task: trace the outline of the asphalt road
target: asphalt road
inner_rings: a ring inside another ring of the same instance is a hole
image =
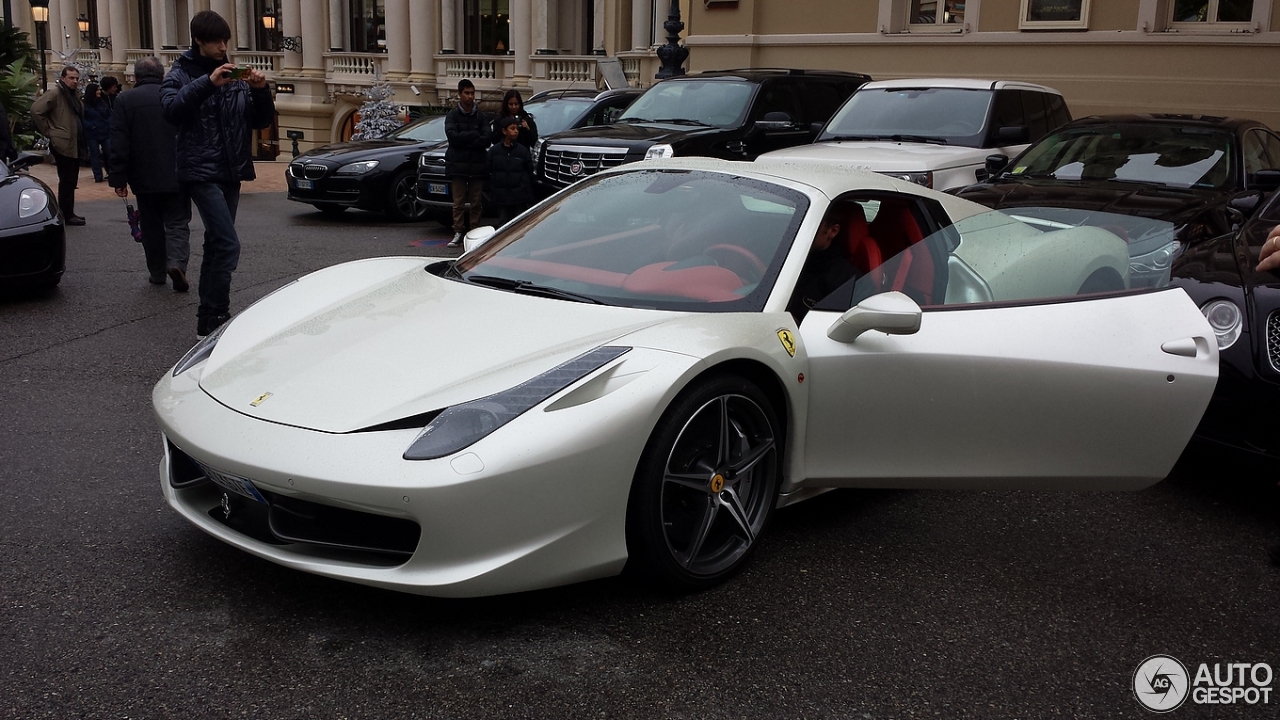
[[[196,297],[148,285],[141,250],[129,237],[119,201],[92,200],[77,206],[90,224],[69,230],[69,268],[60,289],[48,296],[0,298],[0,718],[398,718],[1147,718],[1131,692],[1132,675],[1146,657],[1164,652],[1185,663],[1267,662],[1280,673],[1280,571],[1266,554],[1280,539],[1277,467],[1193,445],[1167,481],[1138,493],[841,491],[783,510],[752,565],[727,585],[699,594],[672,597],[623,577],[535,593],[475,600],[441,600],[398,594],[301,574],[249,556],[206,536],[166,508],[158,486],[159,437],[150,410],[151,386],[194,341]],[[239,208],[244,250],[233,288],[233,310],[309,271],[352,258],[395,254],[443,255],[447,233],[434,224],[394,225],[357,211],[331,220],[276,193],[249,193]],[[1280,696],[1266,706],[1182,706],[1171,718],[1275,718]]]

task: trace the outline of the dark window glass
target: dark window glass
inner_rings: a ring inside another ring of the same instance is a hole
[[[1268,168],[1270,164],[1266,151],[1263,134],[1256,130],[1247,133],[1244,137],[1242,145],[1242,152],[1245,171],[1250,181],[1257,171]]]
[[[1009,174],[1026,177],[1047,177],[1062,181],[1115,181],[1177,187],[1224,188],[1232,181],[1231,155],[1234,136],[1218,130],[1168,125],[1119,124],[1079,127],[1055,132],[1033,145],[1021,158]]]
[[[1049,104],[1051,131],[1071,121],[1071,116],[1064,100],[1061,96],[1049,94],[1046,98]]]
[[[1045,98],[1043,93],[1032,91],[1020,91],[1023,103],[1030,141],[1034,142],[1042,137],[1052,129],[1048,117],[1048,111]]]
[[[840,87],[834,83],[820,82],[808,82],[801,87],[801,101],[805,116],[802,121],[806,123],[826,122],[835,112],[847,97],[847,93],[842,93]]]
[[[352,43],[350,50],[356,52],[386,52],[385,0],[352,0],[350,26]],[[277,31],[281,30],[279,17],[277,13]]]
[[[1267,169],[1280,169],[1280,138],[1273,134],[1263,132],[1263,139],[1266,150],[1268,161]]]
[[[471,54],[491,54],[504,55],[511,48],[509,33],[510,25],[509,0],[465,0],[465,33],[464,52]]]
[[[143,48],[153,48],[154,44],[151,21],[151,4],[150,0],[138,0],[137,6],[138,10],[138,23],[139,43],[138,47]],[[116,42],[113,38],[113,44]]]
[[[771,112],[784,112],[794,121],[798,121],[801,117],[792,84],[767,81],[761,88],[756,103],[756,108],[752,118],[758,120]]]
[[[993,132],[1003,127],[1026,126],[1027,124],[1021,99],[1017,91],[1011,90],[1001,90],[996,92],[996,98],[992,116],[991,128]]]

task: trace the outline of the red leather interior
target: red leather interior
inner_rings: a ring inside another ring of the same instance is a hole
[[[844,219],[845,237],[847,257],[864,274],[876,269],[884,261],[880,246],[870,233],[862,206],[856,203],[849,203],[849,207]]]
[[[626,277],[621,287],[628,292],[659,296],[667,296],[714,302],[726,302],[742,299],[735,291],[743,286],[743,282],[733,271],[714,265],[702,265],[672,270],[667,270],[675,262],[663,262],[643,266]]]

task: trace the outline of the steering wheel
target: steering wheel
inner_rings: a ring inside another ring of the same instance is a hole
[[[748,284],[756,283],[760,281],[767,269],[765,264],[752,252],[740,246],[729,244],[716,244],[704,249],[703,254],[711,258],[718,265],[735,273]]]

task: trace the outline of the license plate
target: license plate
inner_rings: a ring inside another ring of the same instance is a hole
[[[215,470],[201,463],[197,463],[205,473],[208,478],[223,489],[265,504],[266,500],[248,479],[232,475]]]
[[[449,187],[447,184],[433,183],[427,183],[427,190],[428,194],[444,195],[448,195],[449,191]]]
[[[296,187],[301,190],[313,190],[313,181],[308,179],[296,179]]]

